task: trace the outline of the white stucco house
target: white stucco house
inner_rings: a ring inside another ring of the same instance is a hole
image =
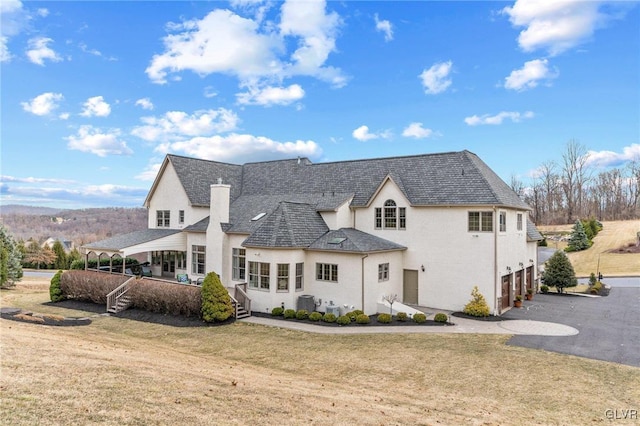
[[[95,255],[124,256],[147,252],[154,276],[174,279],[179,274],[187,274],[193,281],[214,270],[233,295],[236,287],[251,300],[251,310],[265,312],[277,306],[297,309],[301,300],[314,303],[320,313],[340,307],[362,309],[367,315],[382,311],[382,297],[395,293],[402,304],[458,311],[469,301],[472,288],[477,285],[495,315],[512,307],[515,296],[536,285],[537,241],[542,238],[529,218],[530,209],[480,158],[468,151],[314,164],[303,158],[236,165],[167,154],[144,203],[149,212],[148,229],[85,245],[84,250]]]

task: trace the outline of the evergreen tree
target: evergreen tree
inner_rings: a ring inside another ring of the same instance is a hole
[[[221,322],[226,320],[233,315],[234,310],[229,293],[222,284],[218,275],[214,272],[210,272],[205,278],[203,282],[201,291],[202,303],[201,311],[203,320],[207,322]]]
[[[562,251],[556,251],[546,263],[546,267],[542,277],[544,285],[552,287],[556,287],[558,292],[562,293],[565,288],[569,287],[573,287],[577,285],[577,281],[574,270],[566,254]]]
[[[568,243],[567,251],[577,251],[584,250],[590,247],[591,243],[586,233],[583,225],[580,220],[576,220],[574,225],[573,230]]]
[[[6,287],[14,285],[23,275],[21,261],[22,256],[17,244],[4,226],[0,224],[0,287]]]
[[[62,244],[59,240],[56,240],[54,244],[52,249],[56,256],[54,263],[54,268],[60,270],[64,269],[68,269],[68,262],[66,253]]]

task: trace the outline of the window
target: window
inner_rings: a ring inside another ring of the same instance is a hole
[[[206,247],[201,245],[192,245],[192,273],[197,274],[204,274],[206,269],[205,270]]]
[[[397,210],[395,202],[392,200],[387,200],[384,204],[384,228],[396,228],[397,220]]]
[[[522,231],[523,229],[523,217],[522,213],[518,213],[517,216],[517,229],[518,231]]]
[[[246,249],[242,248],[232,248],[232,279],[235,280],[241,281],[246,279]]]
[[[289,264],[277,264],[277,274],[278,272],[277,281],[277,291],[289,291]]]
[[[500,232],[506,232],[506,212],[500,212],[499,217],[499,228]]]
[[[379,264],[378,269],[378,281],[388,281],[389,279],[389,263],[382,263],[384,264]]]
[[[316,263],[316,276],[317,280],[321,281],[325,281],[338,282],[338,264],[330,264]]]
[[[152,259],[151,263],[154,265],[161,265],[162,257],[162,255],[160,251],[153,251],[152,254]]]
[[[295,287],[296,291],[303,290],[303,283],[304,267],[304,263],[296,263],[296,268]]]
[[[253,262],[249,261],[249,287],[254,288],[260,289],[269,290],[270,272],[270,263]]]
[[[176,255],[176,268],[181,269],[186,269],[187,256],[187,252],[177,252]]]
[[[169,227],[170,225],[170,211],[168,210],[158,210],[157,213],[157,227]]]
[[[184,224],[185,217],[185,213],[184,210],[179,210],[179,224]]]
[[[484,212],[472,211],[468,213],[468,232],[493,232],[493,212]]]
[[[406,207],[397,207],[395,201],[390,199],[384,203],[384,208],[375,208],[374,225],[375,229],[406,229]]]
[[[374,223],[375,229],[381,229],[382,227],[382,208],[375,208],[375,225]]]

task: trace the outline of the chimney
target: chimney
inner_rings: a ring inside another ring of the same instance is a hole
[[[210,208],[209,223],[206,234],[206,272],[216,272],[223,280],[227,279],[228,271],[223,270],[224,260],[224,253],[225,235],[220,224],[229,222],[230,194],[230,185],[218,183],[210,186]]]

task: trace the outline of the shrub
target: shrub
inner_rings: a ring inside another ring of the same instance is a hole
[[[434,317],[434,321],[437,322],[442,323],[446,323],[448,320],[448,318],[446,314],[442,313],[436,313]]]
[[[329,323],[335,323],[337,318],[335,314],[331,313],[327,313],[322,317],[323,321]]]
[[[479,317],[486,317],[490,315],[490,310],[483,295],[479,291],[478,287],[474,286],[471,294],[472,298],[470,302],[464,307],[463,312],[469,315]]]
[[[596,284],[597,280],[595,273],[592,272],[590,275],[589,280],[589,286],[592,286]]]
[[[52,278],[50,282],[50,286],[49,290],[50,294],[50,300],[53,302],[58,302],[66,299],[62,292],[60,285],[61,276],[63,272],[62,270],[59,270]]]
[[[77,259],[71,262],[69,269],[76,270],[85,270],[85,258],[80,258],[82,259]],[[125,263],[125,267],[134,267],[140,264],[137,259],[127,257]],[[87,269],[97,269],[98,265],[97,259],[89,259],[87,262]],[[117,257],[112,260],[113,267],[121,266],[123,262],[123,259]],[[104,267],[110,265],[110,260],[104,258],[100,260],[100,266]]]
[[[370,319],[368,315],[363,314],[359,314],[356,318],[356,323],[361,324],[366,324],[370,323]]]
[[[413,318],[414,322],[418,323],[422,323],[426,322],[426,315],[422,313],[417,313],[413,315]]]
[[[396,316],[396,319],[399,321],[404,322],[408,320],[408,316],[407,313],[403,312],[398,312]]]
[[[353,311],[345,314],[345,316],[349,317],[351,321],[355,321],[358,314],[354,311]]]
[[[542,285],[540,288],[541,292],[545,294],[548,293],[549,289],[549,286],[545,285]]]
[[[602,284],[600,281],[596,281],[596,283],[592,286],[589,288],[590,294],[599,294],[602,289]]]
[[[146,311],[159,313],[167,315],[180,315],[188,317],[199,317],[202,313],[202,292],[200,287],[176,284],[172,283],[146,279],[137,279],[130,288],[128,294],[131,299],[133,307]]]
[[[377,322],[385,324],[391,323],[392,319],[392,318],[391,314],[384,313],[377,315]]]
[[[296,317],[296,311],[293,309],[286,309],[283,313],[285,319],[292,319]]]
[[[284,312],[284,309],[281,307],[274,307],[271,312],[272,315],[275,316],[282,316]]]
[[[321,320],[323,316],[320,312],[311,312],[313,313],[309,314],[308,319],[311,321],[316,322]]]
[[[218,275],[214,272],[210,272],[206,276],[203,282],[201,290],[202,304],[201,311],[204,322],[221,322],[226,320],[233,315],[234,310],[229,293],[221,283]]]
[[[339,325],[347,325],[351,323],[351,321],[350,317],[346,315],[342,315],[337,318],[336,321]]]
[[[74,270],[63,273],[60,278],[60,288],[64,297],[70,299],[106,305],[108,294],[131,277],[114,274],[106,274],[93,271],[78,271]]]
[[[309,317],[309,313],[307,310],[301,309],[296,312],[296,318],[299,320],[304,320],[308,318]]]
[[[357,310],[352,311],[356,316],[364,314],[365,313],[361,310],[355,309]]]

